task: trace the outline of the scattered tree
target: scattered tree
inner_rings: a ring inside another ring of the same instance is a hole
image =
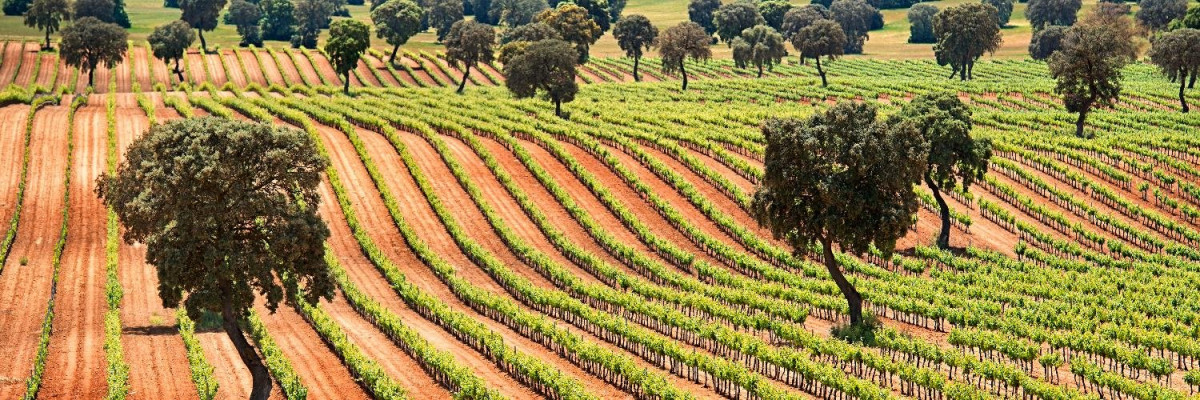
[[[510,28],[518,27],[532,22],[537,15],[548,8],[546,0],[492,0],[489,9],[489,19]]]
[[[748,0],[743,0],[732,3],[723,5],[714,13],[713,18],[716,29],[716,33],[719,38],[731,46],[734,39],[741,35],[744,30],[751,28],[757,25],[764,24],[765,20],[759,11],[755,3]]]
[[[659,31],[645,16],[636,14],[624,17],[616,23],[613,33],[618,42],[619,47],[624,51],[627,57],[633,58],[633,76],[636,82],[641,80],[638,72],[640,59],[645,51],[649,51],[655,44]]]
[[[779,64],[787,54],[784,37],[774,29],[764,24],[745,29],[740,37],[733,40],[733,57],[738,68],[746,68],[752,65],[757,68],[757,77],[761,78],[765,67],[772,70],[774,65]]]
[[[1025,14],[1034,30],[1037,31],[1049,25],[1071,26],[1077,21],[1077,14],[1082,5],[1081,0],[1029,0]]]
[[[337,3],[329,0],[296,0],[293,16],[295,20],[294,31],[291,41],[292,47],[316,48],[320,32],[327,24],[338,7]]]
[[[714,20],[714,15],[721,6],[721,0],[689,0],[688,10],[689,20],[701,26],[709,36],[713,35],[717,29]]]
[[[199,40],[203,51],[207,52],[206,40],[203,35],[203,31],[210,31],[215,29],[218,25],[218,18],[221,11],[226,5],[226,0],[179,0],[178,3],[182,13],[181,19],[186,22],[193,28],[197,30]]]
[[[791,38],[802,29],[808,26],[819,20],[828,19],[831,17],[827,8],[818,4],[809,4],[809,5],[793,8],[788,11],[784,17],[781,33],[787,38]]]
[[[589,17],[600,29],[602,34],[611,28],[612,21],[610,14],[609,2],[606,0],[582,0],[560,1],[551,0],[551,8],[561,8],[562,4],[570,3],[586,9]]]
[[[61,23],[71,18],[69,6],[67,0],[34,0],[31,6],[25,16],[24,24],[29,27],[33,27],[45,33],[45,41],[42,47],[43,51],[52,49],[50,36],[59,30]]]
[[[398,48],[419,32],[422,10],[417,4],[410,0],[391,0],[371,12],[371,18],[376,28],[377,37],[383,39],[389,44],[394,45],[389,60],[392,64],[396,63]]]
[[[473,15],[475,21],[487,24],[495,24],[500,22],[491,18],[488,11],[490,10],[492,1],[490,0],[469,0],[471,3],[471,15]]]
[[[941,228],[936,244],[943,249],[950,249],[951,210],[942,196],[942,191],[947,188],[953,189],[960,183],[963,192],[969,191],[970,185],[985,175],[991,155],[991,142],[987,139],[976,139],[971,137],[972,121],[970,108],[954,94],[942,92],[920,95],[904,107],[899,115],[913,123],[928,144],[929,150],[923,180],[930,189],[940,209]]]
[[[844,50],[845,54],[861,54],[871,26],[872,19],[880,12],[863,0],[835,0],[830,7],[831,18],[840,24],[847,38],[846,46]]]
[[[926,3],[919,3],[910,8],[907,14],[908,19],[910,22],[910,32],[909,43],[936,43],[937,39],[933,32],[933,18],[939,11],[936,6]]]
[[[1153,40],[1149,56],[1151,62],[1159,67],[1160,71],[1170,79],[1179,82],[1179,97],[1183,114],[1189,112],[1189,107],[1185,95],[1185,88],[1189,85],[1194,85],[1200,70],[1200,30],[1189,28],[1184,28],[1165,33]]]
[[[951,78],[957,73],[962,80],[971,80],[975,61],[985,53],[991,53],[998,49],[1002,39],[999,26],[996,22],[996,9],[989,4],[977,3],[968,3],[949,8],[935,15],[933,23],[934,34],[937,39],[934,50],[938,65],[950,65],[952,69]]]
[[[506,64],[514,57],[526,48],[531,43],[543,40],[554,39],[562,40],[561,35],[554,29],[543,23],[535,22],[512,29],[507,30],[501,35],[500,42],[501,46],[497,58],[501,64]]]
[[[1180,29],[1185,28],[1200,29],[1200,4],[1197,4],[1190,7],[1183,17],[1172,21],[1169,25],[1169,29]]]
[[[435,30],[438,42],[444,41],[451,28],[455,23],[464,19],[462,4],[462,0],[433,0],[433,5],[429,15],[429,23]]]
[[[998,25],[1002,28],[1008,26],[1013,10],[1013,0],[981,0],[981,3],[991,5],[997,9],[997,19]]]
[[[131,23],[125,8],[125,4],[124,0],[115,0],[112,18],[117,25],[127,29],[131,27]]]
[[[154,56],[168,64],[174,62],[173,70],[181,82],[185,80],[180,64],[187,50],[196,41],[196,36],[187,23],[181,20],[176,20],[155,28],[148,38]]]
[[[102,22],[110,23],[114,22],[112,15],[115,7],[113,0],[76,0],[73,5],[73,10],[72,17],[77,20],[88,17],[92,17]]]
[[[578,63],[583,63],[588,60],[590,45],[596,42],[603,34],[603,30],[589,15],[587,10],[577,5],[569,3],[561,3],[557,8],[545,10],[537,15],[536,21],[542,23],[558,32],[562,40],[571,43],[576,50]]]
[[[1140,0],[1138,4],[1139,8],[1135,15],[1136,19],[1144,26],[1152,31],[1157,31],[1166,28],[1170,22],[1184,17],[1188,10],[1187,0]]]
[[[472,67],[477,67],[479,63],[490,63],[493,58],[493,46],[496,40],[494,30],[491,26],[473,21],[461,20],[452,26],[445,41],[446,50],[445,57],[448,63],[463,70],[463,77],[457,91],[459,94],[463,91]]]
[[[1121,69],[1136,57],[1137,49],[1133,41],[1135,35],[1132,25],[1127,17],[1107,18],[1100,14],[1091,13],[1080,24],[1067,30],[1062,42],[1062,48],[1049,57],[1049,68],[1052,75],[1057,81],[1056,92],[1064,95],[1064,105],[1069,112],[1077,112],[1076,135],[1084,138],[1084,126],[1087,115],[1094,106],[1111,106],[1113,101],[1118,98],[1121,90]]]
[[[627,4],[627,0],[609,0],[608,2],[610,21],[615,24],[615,22],[619,21],[625,8]]]
[[[159,295],[165,308],[183,305],[191,318],[198,319],[207,311],[221,314],[222,327],[254,378],[250,399],[268,399],[272,383],[268,370],[241,328],[258,295],[264,296],[267,309],[274,312],[281,300],[305,299],[308,303],[332,298],[335,283],[322,254],[329,230],[316,211],[321,200],[317,187],[327,163],[308,134],[293,129],[213,117],[179,120],[152,127],[129,147],[126,160],[119,165],[116,176],[104,175],[99,180],[98,194],[126,228],[123,239],[129,243],[146,243],[146,262],[156,267],[159,283]]]
[[[128,47],[127,32],[116,24],[103,22],[93,17],[85,17],[77,20],[74,24],[62,30],[62,38],[60,46],[60,55],[66,64],[80,69],[87,72],[89,86],[93,85],[94,69],[102,63],[108,68],[112,68],[118,65],[124,58]]]
[[[685,61],[688,57],[694,60],[707,60],[711,58],[711,49],[712,37],[698,23],[688,21],[666,29],[659,39],[659,50],[663,71],[667,73],[679,72],[682,77],[682,91],[687,89],[688,78],[685,66]]]
[[[835,256],[834,245],[839,245],[844,253],[863,254],[873,245],[886,255],[893,251],[896,241],[903,236],[911,225],[919,204],[913,186],[919,182],[924,171],[928,149],[921,135],[910,122],[899,120],[879,121],[873,104],[844,102],[806,120],[790,119],[768,119],[762,128],[766,143],[764,175],[754,196],[751,209],[759,224],[769,229],[777,239],[786,240],[798,256],[817,243],[821,245],[825,267],[847,301],[852,326],[863,326],[862,296],[844,275]]]
[[[370,29],[365,23],[351,19],[346,19],[333,22],[330,27],[330,36],[324,48],[330,62],[337,73],[343,76],[344,93],[349,94],[350,72],[356,68],[362,55],[370,46]]]
[[[793,46],[800,52],[801,59],[812,58],[816,61],[816,68],[821,78],[823,88],[827,85],[826,74],[822,66],[820,57],[824,56],[832,60],[843,54],[846,40],[846,36],[840,25],[833,21],[825,19],[817,21],[799,31],[792,39]]]
[[[1060,49],[1068,27],[1056,25],[1051,25],[1040,30],[1033,34],[1028,50],[1031,57],[1036,60],[1045,60],[1052,54]]]
[[[760,13],[766,22],[766,24],[777,31],[782,31],[785,15],[794,7],[785,0],[764,0],[758,3],[758,8]]]
[[[252,46],[261,47],[263,43],[259,25],[262,18],[262,13],[260,8],[254,4],[244,0],[234,0],[229,9],[229,16],[232,23],[237,27],[237,31],[241,38],[240,46]]]
[[[4,14],[10,16],[16,16],[25,14],[30,7],[30,0],[4,0],[2,10]]]
[[[532,43],[503,66],[506,87],[518,98],[530,98],[540,93],[555,104],[555,112],[557,116],[562,117],[561,103],[573,101],[578,89],[575,81],[577,52],[571,44],[563,40],[552,39]]]
[[[260,26],[261,34],[264,40],[290,40],[294,33],[294,28],[295,22],[294,13],[295,7],[291,0],[260,0],[259,5],[263,15]]]

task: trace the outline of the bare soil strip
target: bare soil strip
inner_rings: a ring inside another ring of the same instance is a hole
[[[238,58],[236,54],[232,51],[223,51],[220,56],[228,67],[227,71],[227,77],[228,81],[239,87],[245,87],[248,83],[247,79]]]
[[[309,397],[315,399],[344,399],[348,400],[365,399],[370,398],[337,356],[328,348],[315,330],[292,308],[281,303],[274,314],[262,306],[255,307],[257,312],[266,327],[269,334],[292,365],[302,382],[308,390]]]
[[[0,165],[7,166],[0,170],[0,202],[0,225],[0,236],[9,230],[9,223],[16,208],[18,186],[21,180],[21,171],[19,167],[22,162],[24,147],[25,120],[28,113],[28,105],[11,105],[0,108]],[[4,274],[4,270],[0,270],[0,274]]]
[[[311,62],[304,55],[294,51],[288,51],[285,53],[281,54],[281,58],[287,58],[291,60],[293,64],[302,75],[305,81],[311,84],[319,84],[321,80]]]
[[[203,58],[206,63],[210,77],[209,81],[218,87],[223,86],[228,80],[226,76],[226,69],[222,62],[220,53],[214,54],[204,54]]]
[[[277,67],[280,71],[282,75],[289,84],[303,84],[304,82],[299,72],[290,57],[280,56],[280,50],[275,51],[277,57],[271,57],[269,53],[265,52],[259,55],[270,58],[274,61],[277,61]]]
[[[248,82],[252,82],[264,86],[269,85],[266,74],[262,70],[258,61],[254,53],[248,50],[233,50],[236,56],[240,58],[245,69],[245,76]]]
[[[19,68],[19,64],[24,64],[22,59],[23,55],[23,42],[6,41],[3,53],[3,60],[0,64],[0,86],[6,86],[12,82],[8,81],[13,78]]]
[[[50,294],[53,274],[52,262],[55,244],[61,233],[65,173],[67,166],[67,122],[68,106],[45,107],[37,112],[34,121],[27,185],[17,236],[0,276],[0,332],[4,333],[0,338],[0,398],[8,399],[19,398],[26,389],[25,381],[30,375]]]
[[[132,64],[134,77],[142,91],[149,91],[153,89],[154,83],[151,61],[151,57],[147,48],[142,46],[132,46],[129,51],[133,60]]]

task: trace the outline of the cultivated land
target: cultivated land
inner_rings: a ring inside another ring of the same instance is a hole
[[[372,51],[351,76],[352,96],[346,96],[320,51],[229,49],[188,55],[182,83],[142,45],[132,47],[125,64],[97,72],[95,93],[80,96],[83,77],[31,43],[7,42],[0,65],[0,84],[39,90],[6,92],[0,118],[0,195],[0,221],[5,221],[0,263],[0,398],[243,398],[250,390],[250,375],[222,330],[161,306],[153,267],[144,263],[145,247],[120,242],[119,229],[94,195],[95,178],[123,157],[124,149],[153,123],[209,115],[294,126],[312,135],[331,162],[321,187],[320,213],[333,231],[326,252],[340,289],[331,303],[282,305],[276,314],[257,306],[248,329],[278,382],[271,398],[372,398],[395,392],[414,399],[451,398],[484,386],[502,398],[889,398],[1192,399],[1200,378],[1200,137],[1200,118],[1176,112],[1176,87],[1143,63],[1126,68],[1125,92],[1116,106],[1095,112],[1088,121],[1095,139],[1078,139],[1043,63],[1016,59],[981,61],[971,83],[944,79],[947,70],[928,60],[844,59],[827,64],[831,86],[822,89],[813,67],[786,62],[758,80],[726,59],[687,64],[694,81],[686,93],[655,59],[643,60],[646,83],[632,83],[630,59],[595,57],[580,69],[581,92],[560,120],[544,100],[511,100],[496,65],[472,73],[465,96],[452,93],[461,75],[432,50],[406,52],[400,67],[391,67]],[[871,102],[890,115],[916,94],[952,90],[974,111],[975,135],[996,141],[987,179],[948,199],[956,216],[950,253],[931,246],[938,224],[934,204],[924,208],[894,257],[839,258],[883,325],[870,347],[831,339],[830,328],[848,321],[844,301],[815,254],[793,252],[756,225],[746,209],[762,170],[764,140],[758,127],[765,117],[806,117],[840,101]],[[1041,362],[1058,355],[1062,365]]]

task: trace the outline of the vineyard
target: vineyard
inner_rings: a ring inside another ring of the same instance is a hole
[[[320,213],[332,232],[325,251],[338,287],[334,301],[255,309],[245,327],[277,383],[271,398],[832,399],[1200,399],[1200,118],[1178,112],[1176,87],[1145,64],[1128,67],[1121,101],[1088,119],[1092,140],[1073,136],[1075,115],[1065,110],[1043,63],[1019,60],[979,62],[973,82],[952,81],[935,62],[846,59],[826,64],[831,85],[821,88],[814,67],[787,62],[760,80],[726,60],[687,65],[699,79],[684,93],[655,59],[643,60],[644,83],[630,83],[632,61],[596,57],[580,69],[584,86],[562,120],[544,100],[511,100],[494,65],[472,75],[466,96],[452,93],[460,74],[435,53],[408,53],[399,70],[372,52],[352,75],[353,96],[344,96],[326,58],[316,51],[242,50],[187,55],[183,84],[143,46],[133,46],[124,65],[97,71],[95,92],[49,53],[35,57],[37,44],[7,43],[0,80],[17,84],[2,94],[0,122],[0,221],[5,221],[0,262],[0,399],[33,398],[246,398],[251,377],[225,333],[161,303],[154,267],[145,263],[146,247],[124,243],[116,218],[95,195],[96,177],[115,168],[129,144],[154,123],[208,115],[291,126],[310,135],[330,162],[321,189]],[[893,256],[837,257],[882,325],[870,345],[834,339],[830,328],[847,322],[847,305],[816,252],[796,253],[757,224],[748,209],[763,168],[764,138],[758,127],[766,117],[807,117],[842,100],[870,102],[889,115],[917,94],[950,90],[972,107],[976,135],[995,141],[988,175],[968,191],[950,190],[953,253],[931,245],[940,221],[928,188],[915,187],[926,205]]]

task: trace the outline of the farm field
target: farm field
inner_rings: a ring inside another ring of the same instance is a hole
[[[147,127],[176,119],[209,116],[284,124],[307,132],[330,162],[321,182],[319,213],[332,231],[324,253],[338,284],[333,301],[255,308],[245,327],[276,381],[270,398],[749,399],[1200,399],[1200,118],[1177,112],[1177,88],[1145,63],[1126,68],[1125,91],[1116,106],[1096,111],[1087,122],[1093,140],[1073,137],[1075,114],[1066,112],[1043,63],[1024,60],[981,60],[970,83],[945,79],[946,69],[929,60],[890,61],[849,58],[826,63],[831,85],[821,88],[815,69],[788,61],[761,79],[725,60],[687,64],[694,81],[685,93],[655,58],[642,61],[646,82],[633,83],[630,60],[598,57],[580,68],[581,91],[559,119],[545,100],[512,100],[495,65],[473,74],[464,96],[452,92],[461,75],[433,51],[407,53],[402,69],[390,68],[372,51],[351,76],[352,97],[345,95],[321,52],[243,49],[188,55],[182,83],[144,47],[133,46],[124,64],[96,72],[96,91],[84,91],[85,79],[30,43],[7,42],[0,63],[0,84],[10,85],[0,117],[0,222],[5,220],[0,262],[0,399],[33,398],[245,398],[252,388],[250,374],[219,325],[161,305],[155,268],[145,263],[146,247],[121,241],[121,226],[95,195],[96,177],[115,168],[129,146]],[[927,202],[894,256],[838,257],[881,325],[870,345],[833,339],[830,328],[848,322],[846,303],[815,252],[794,253],[754,221],[748,206],[763,171],[765,117],[807,117],[840,101],[869,102],[888,115],[919,94],[951,90],[973,110],[975,135],[995,141],[989,173],[968,192],[947,197],[955,216],[950,252],[932,245],[939,225],[936,203]]]

